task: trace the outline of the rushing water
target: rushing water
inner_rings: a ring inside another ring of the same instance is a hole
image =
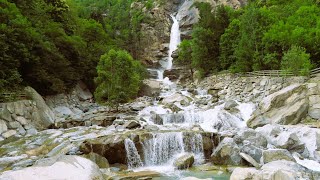
[[[173,58],[171,57],[174,51],[177,50],[178,45],[179,45],[181,40],[180,39],[180,34],[179,23],[177,19],[172,15],[171,14],[172,21],[173,19],[173,24],[171,30],[170,40],[169,51],[168,60],[166,69],[171,69],[172,67],[172,62]]]
[[[172,132],[168,133],[164,133],[154,134],[152,138],[143,142],[143,147],[145,163],[147,166],[160,165],[166,164],[175,156],[180,153],[184,152],[184,148],[183,137],[182,132]]]
[[[126,140],[125,138],[125,146],[127,157],[127,164],[130,169],[133,168],[139,167],[143,166],[143,164],[141,160],[140,156],[135,145],[133,141],[127,138]]]

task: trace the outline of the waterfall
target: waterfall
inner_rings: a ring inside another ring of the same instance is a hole
[[[127,158],[127,162],[129,169],[136,168],[134,167],[139,167],[143,166],[143,164],[141,160],[140,156],[137,150],[133,141],[127,138],[126,140],[125,138],[125,146]]]
[[[173,24],[171,29],[170,42],[169,49],[169,53],[167,65],[166,69],[171,69],[172,67],[172,62],[173,58],[171,57],[173,52],[176,50],[181,40],[180,39],[180,34],[179,23],[177,19],[172,14],[171,17],[174,23]]]
[[[205,159],[204,155],[203,142],[202,135],[198,133],[190,133],[187,138],[184,139],[184,143],[186,147],[185,146],[186,151],[193,153],[195,156],[196,163],[202,163]]]
[[[173,24],[171,28],[170,41],[169,47],[168,56],[167,60],[158,71],[158,78],[159,80],[163,80],[164,79],[163,72],[164,74],[164,70],[168,70],[172,69],[172,62],[173,58],[171,57],[173,52],[176,50],[177,50],[179,43],[181,42],[180,35],[179,23],[177,19],[172,15],[170,15],[173,21]]]
[[[183,152],[184,152],[184,149],[183,136],[182,132],[168,132],[170,133],[165,133],[153,134],[153,138],[144,141],[143,143],[143,147],[145,163],[147,166],[158,165],[162,165],[168,163],[174,156]]]

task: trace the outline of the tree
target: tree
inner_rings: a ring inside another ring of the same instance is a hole
[[[117,51],[112,48],[109,52],[101,56],[100,60],[97,67],[97,71],[98,77],[94,78],[97,86],[96,90],[94,94],[97,101],[101,103],[107,102],[108,104],[118,106],[119,103],[124,103],[137,96],[140,85],[142,79],[141,66],[140,62],[133,59],[130,54],[125,51],[121,50]]]
[[[193,71],[194,73],[192,62],[192,54],[191,41],[189,40],[183,40],[180,44],[178,50],[178,59],[177,63],[180,65],[186,66],[190,71],[191,79],[193,76]]]
[[[312,67],[312,65],[310,59],[310,54],[307,54],[305,49],[301,47],[297,46],[292,46],[284,55],[282,58],[281,67],[282,70],[285,70],[291,72],[296,75],[308,75]]]

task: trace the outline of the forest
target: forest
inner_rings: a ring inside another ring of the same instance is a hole
[[[93,93],[97,87],[97,99],[118,99],[103,91],[106,82],[112,83],[114,92],[118,89],[133,88],[135,92],[124,91],[121,96],[127,95],[130,97],[121,97],[122,101],[126,101],[136,95],[141,81],[145,75],[144,68],[139,61],[138,55],[141,24],[148,21],[141,9],[130,8],[133,2],[143,3],[145,8],[152,9],[154,4],[152,0],[107,0],[103,1],[89,0],[0,0],[0,93],[17,91],[25,86],[32,86],[42,95],[51,95],[69,91],[80,80],[84,81],[90,88]],[[193,71],[197,70],[201,77],[222,71],[227,70],[233,73],[258,70],[281,69],[292,71],[299,75],[307,74],[310,69],[320,65],[320,6],[318,0],[251,0],[245,7],[235,10],[225,6],[219,6],[212,10],[212,6],[208,3],[197,3],[193,4],[200,10],[200,21],[193,27],[192,38],[184,40],[180,45],[178,63],[185,65]],[[109,57],[113,55],[121,60],[128,61],[127,68],[122,71],[126,74],[106,70],[113,64]],[[123,83],[123,79],[127,79],[129,83],[134,82],[134,88]],[[116,82],[111,77],[120,76]]]
[[[320,14],[319,1],[311,0],[259,0],[255,1],[250,1],[245,7],[238,10],[234,10],[225,6],[219,6],[213,11],[209,3],[198,3],[194,4],[200,9],[200,21],[193,30],[191,39],[183,41],[180,46],[178,62],[200,72],[202,77],[212,73],[216,73],[225,70],[235,73],[240,72],[246,72],[258,70],[270,70],[277,69],[287,70],[293,72],[297,75],[306,75],[311,68],[319,67],[320,63],[320,56],[319,52],[320,44]]]
[[[105,1],[81,0],[0,0],[0,48],[0,92],[16,91],[25,86],[30,85],[43,95],[48,95],[66,92],[72,88],[79,80],[83,80],[90,88],[93,92],[97,85],[93,82],[97,74],[97,66],[101,56],[107,53],[111,50],[125,50],[124,55],[128,52],[135,58],[135,52],[137,43],[131,43],[136,41],[140,36],[139,32],[140,24],[145,19],[140,9],[130,9],[131,3],[137,0],[111,0]],[[141,1],[151,8],[153,4],[148,1]],[[139,74],[142,68],[138,68],[135,72]],[[130,57],[128,58],[132,61],[137,61]]]

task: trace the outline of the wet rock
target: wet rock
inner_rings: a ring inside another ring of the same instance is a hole
[[[110,164],[119,163],[124,164],[128,163],[126,161],[126,152],[124,142],[126,136],[116,135],[109,137],[101,137],[90,140],[87,140],[81,144],[80,149],[80,151],[88,155],[91,151],[92,152],[96,153],[106,158]]]
[[[263,161],[265,164],[273,161],[282,160],[292,161],[295,162],[295,160],[289,151],[285,149],[271,149],[263,151]]]
[[[140,97],[141,96],[145,96],[154,97],[159,95],[161,90],[161,86],[159,81],[155,80],[147,79],[149,80],[145,80],[144,79],[143,84],[139,92]]]
[[[260,168],[260,164],[256,161],[249,155],[244,153],[240,153],[240,156],[245,160],[255,167],[258,168]]]
[[[232,138],[224,138],[222,142],[216,147],[211,156],[211,159],[214,164],[221,165],[240,165],[243,163],[242,159],[240,155],[240,149],[237,144],[236,144]]]
[[[91,152],[91,153],[84,155],[84,157],[90,160],[95,163],[100,167],[98,168],[109,168],[109,164],[108,160],[104,157],[98,154]]]
[[[124,125],[123,124],[124,128],[129,129],[133,129],[141,127],[140,123],[138,121],[131,120],[127,121],[126,121]]]
[[[192,166],[194,162],[194,155],[192,154],[185,154],[177,158],[174,162],[174,166],[178,169],[182,170],[183,169],[187,169],[191,167],[192,167]]]
[[[63,156],[59,158],[58,157],[57,161],[50,165],[46,166],[35,166],[15,171],[6,171],[0,175],[0,179],[59,179],[72,180],[76,179],[83,180],[93,180],[91,179],[99,180],[103,180],[103,177],[100,171],[98,166],[91,161],[87,159],[77,156]]]
[[[232,100],[228,100],[225,104],[224,107],[225,110],[231,110],[231,109],[236,107],[238,105],[236,101]]]
[[[116,178],[116,179],[123,180],[130,180],[147,179],[151,179],[155,177],[160,177],[161,175],[160,173],[153,171],[141,171],[137,172],[130,172],[123,175],[121,175],[117,177]]]

